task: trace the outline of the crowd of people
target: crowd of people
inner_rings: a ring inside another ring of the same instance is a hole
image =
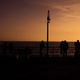
[[[28,58],[31,53],[32,53],[30,48],[27,46],[26,46],[22,48],[16,48],[13,44],[12,42],[7,42],[5,41],[1,43],[0,46],[0,54],[4,56],[9,56],[7,55],[12,56],[14,56],[18,58]]]
[[[66,57],[68,53],[69,45],[67,41],[65,40],[63,41],[61,41],[60,44],[60,55],[64,57]],[[78,39],[75,43],[74,41],[75,51],[74,56],[77,57],[79,57],[80,55],[80,43]],[[42,41],[41,40],[40,47],[40,54],[42,57],[43,52],[42,54],[43,49],[45,46],[44,42]]]
[[[12,43],[13,42],[6,43],[8,42],[3,42],[1,47],[0,45],[1,51],[2,49],[2,54],[5,55],[8,53],[13,54],[15,54],[19,56],[23,57],[27,56],[26,57],[30,55],[31,53],[32,55],[32,51],[30,47],[26,46],[25,45],[24,49],[20,50],[22,49],[19,49],[18,52],[14,52],[14,47]],[[61,41],[60,44],[60,55],[64,57],[65,56],[67,56],[69,47],[68,43],[65,39],[64,41]],[[78,39],[75,43],[74,41],[75,50],[75,54],[74,52],[75,56],[79,57],[77,56],[80,56],[80,43]],[[44,49],[46,45],[45,45],[44,41],[41,41],[40,44],[40,57],[43,57],[44,51],[43,53],[43,49]]]

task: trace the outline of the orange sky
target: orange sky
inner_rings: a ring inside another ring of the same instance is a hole
[[[27,41],[36,41],[45,40],[46,42],[46,27],[47,11],[49,8],[50,12],[50,16],[51,18],[49,30],[49,40],[52,41],[59,41],[63,40],[72,41],[76,41],[78,38],[80,41],[80,0],[10,0],[4,1],[6,0],[0,0],[0,31],[0,40],[10,40]]]

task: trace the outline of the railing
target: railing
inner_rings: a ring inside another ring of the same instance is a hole
[[[17,43],[13,42],[12,41],[13,46],[12,53],[14,54],[19,53],[20,53],[21,50],[23,54],[24,51],[26,46],[28,46],[30,48],[31,52],[30,56],[31,55],[40,55],[40,42],[36,42],[30,43],[29,42],[23,43],[25,42],[21,43],[15,42]],[[60,56],[60,42],[57,43],[53,42],[55,43],[50,43],[49,46],[49,56]],[[73,56],[75,52],[75,51],[74,47],[75,48],[72,44],[72,47],[70,44],[67,52],[68,55],[72,55]],[[44,46],[42,53],[43,51],[43,56],[46,55],[46,46],[45,47]],[[7,45],[7,49],[8,47],[7,52],[8,55],[13,55],[10,53],[9,52],[9,45]],[[0,46],[0,55],[2,52],[2,46]],[[9,42],[8,41],[8,43],[9,43]],[[45,44],[46,45],[46,42]]]

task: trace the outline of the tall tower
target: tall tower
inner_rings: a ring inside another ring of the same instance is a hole
[[[49,47],[49,29],[50,17],[50,11],[48,9],[47,20],[47,55],[48,57]]]

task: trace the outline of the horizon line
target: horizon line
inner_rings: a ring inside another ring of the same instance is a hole
[[[43,41],[41,40],[0,40],[0,42],[5,42],[3,41],[12,42],[38,42]],[[51,42],[60,42],[65,40],[56,40],[54,41],[48,41]],[[68,42],[76,42],[77,40],[74,41],[66,40]],[[43,40],[44,42],[48,42],[44,40]]]

